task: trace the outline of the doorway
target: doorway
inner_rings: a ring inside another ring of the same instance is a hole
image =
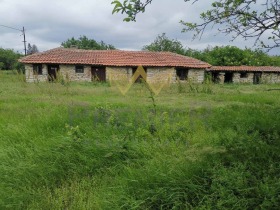
[[[106,81],[106,68],[102,66],[92,66],[91,70],[92,80],[93,81]]]
[[[219,83],[220,81],[219,74],[221,73],[217,72],[212,72],[211,77],[213,78],[211,78],[213,83]]]
[[[224,84],[225,83],[232,83],[233,81],[233,73],[231,72],[225,72]]]
[[[59,70],[59,65],[48,65],[48,80],[51,81],[55,81],[57,78],[57,74]]]
[[[254,73],[253,80],[253,84],[260,84],[261,83],[261,79],[262,73],[258,72],[256,73]]]

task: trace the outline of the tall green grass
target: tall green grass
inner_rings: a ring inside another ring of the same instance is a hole
[[[22,75],[1,71],[0,82],[0,209],[278,209],[280,202],[280,96],[280,91],[266,91],[278,85],[217,85],[207,84],[199,86],[185,84],[175,85],[165,89],[157,96],[153,96],[154,104],[149,91],[143,84],[135,85],[125,97],[107,84],[77,83],[41,83],[27,84],[22,79]]]

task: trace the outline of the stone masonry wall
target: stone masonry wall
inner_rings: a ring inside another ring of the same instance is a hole
[[[262,83],[280,83],[280,72],[278,73],[263,73],[261,79]]]
[[[147,81],[150,83],[158,83],[175,82],[176,80],[176,72],[175,68],[171,67],[151,67],[147,68]]]
[[[254,73],[250,73],[252,72],[248,73],[247,72],[247,77],[245,78],[240,78],[240,83],[248,83],[252,84],[254,79]]]
[[[238,72],[234,72],[233,75],[232,82],[235,83],[239,83],[240,81],[240,73]]]
[[[204,81],[205,69],[189,69],[188,74],[188,80],[189,80],[195,83],[203,83]]]
[[[233,83],[253,83],[254,73],[247,73],[247,76],[243,78],[241,78],[241,73],[239,72],[234,72],[233,75]]]
[[[69,79],[71,81],[91,81],[91,66],[85,65],[84,66],[84,73],[76,73],[75,70],[75,65],[60,65],[59,68],[59,74],[61,74],[62,75],[64,79]]]
[[[66,79],[70,81],[91,81],[91,66],[84,66],[84,73],[76,73],[75,70],[75,65],[59,65],[59,70],[57,74],[59,74],[57,76],[61,75],[64,79]],[[44,82],[48,81],[48,68],[46,64],[43,64],[42,67],[42,75],[35,75],[33,72],[33,65],[31,64],[25,64],[25,73],[26,81],[29,82]]]
[[[232,79],[233,83],[244,83],[253,84],[254,80],[254,72],[247,72],[247,76],[243,78],[241,78],[241,72],[234,72],[233,75]],[[279,73],[275,72],[263,72],[261,76],[261,83],[280,83],[280,71]],[[225,72],[219,72],[218,77],[219,83],[222,84],[224,83],[224,78]],[[258,73],[257,71],[256,73]],[[261,73],[260,71],[259,73]]]
[[[130,67],[106,67],[106,81],[115,80],[123,80],[128,81],[132,76],[132,68]]]
[[[176,82],[176,69],[173,67],[147,67],[147,81],[151,83],[164,82],[170,81],[172,82]],[[88,81],[88,82],[92,81],[91,74],[91,65],[84,65],[84,73],[75,73],[75,65],[59,65],[59,69],[57,77],[61,77],[70,81]],[[106,81],[109,81],[111,79],[117,80],[119,79],[127,81],[133,76],[133,72],[132,67],[106,67]],[[48,66],[45,64],[42,65],[42,75],[33,75],[33,64],[26,64],[25,67],[26,82],[39,82],[48,81]],[[204,80],[204,75],[205,69],[190,69],[188,72],[188,79],[195,83],[202,83]]]
[[[46,65],[42,65],[42,75],[37,75],[33,73],[33,65],[31,64],[25,64],[25,72],[26,82],[44,82],[48,80],[48,74],[47,67]]]
[[[151,83],[164,82],[169,81],[167,80],[175,81],[176,79],[176,73],[175,68],[169,67],[148,67],[147,70],[147,82]],[[107,74],[106,75],[106,79],[107,81],[114,80],[114,81],[118,80],[129,81],[133,75],[133,72],[132,67],[107,67],[106,70]]]

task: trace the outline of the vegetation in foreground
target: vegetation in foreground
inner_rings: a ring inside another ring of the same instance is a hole
[[[278,209],[280,202],[280,92],[276,90],[277,85],[214,85],[210,84],[196,85],[178,84],[165,89],[157,96],[152,96],[144,85],[135,85],[125,97],[107,84],[85,83],[40,83],[26,84],[21,76],[8,71],[0,74],[0,194],[0,209]]]

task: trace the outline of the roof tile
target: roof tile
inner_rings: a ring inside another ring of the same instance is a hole
[[[166,67],[175,67],[198,68],[209,68],[211,65],[205,62],[189,57],[169,52],[161,52],[139,51],[133,51],[111,50],[86,50],[67,48],[57,48],[40,53],[38,53],[24,57],[19,62],[26,63],[44,63],[49,64],[53,63],[58,64],[84,64],[93,65],[116,66],[137,66],[141,65],[143,66]]]

